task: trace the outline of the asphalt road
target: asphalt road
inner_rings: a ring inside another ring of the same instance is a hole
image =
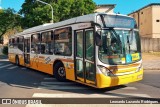
[[[160,71],[156,71],[156,70],[149,71],[145,70],[144,74],[144,78],[142,81],[125,85],[108,88],[102,89],[97,89],[77,83],[71,81],[63,82],[58,82],[53,76],[30,69],[24,67],[20,67],[13,64],[9,62],[5,59],[0,59],[0,98],[40,98],[38,97],[47,98],[72,98],[76,97],[81,98],[111,98],[118,98],[139,97],[160,98],[160,78],[159,80],[160,75]]]

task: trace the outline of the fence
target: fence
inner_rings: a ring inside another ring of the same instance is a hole
[[[150,51],[156,52],[160,52],[160,38],[147,38],[141,37],[141,46],[142,52],[152,52]]]

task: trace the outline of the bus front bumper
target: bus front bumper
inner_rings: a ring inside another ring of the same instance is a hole
[[[139,70],[138,72],[126,75],[118,76],[111,77],[107,76],[106,76],[103,74],[98,74],[96,75],[97,81],[97,88],[102,88],[115,86],[127,84],[133,82],[139,81],[143,79],[143,69]]]

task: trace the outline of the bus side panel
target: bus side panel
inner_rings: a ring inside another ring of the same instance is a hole
[[[50,63],[45,62],[45,60],[40,58],[38,58],[39,62],[38,63],[38,70],[43,72],[46,73],[53,75],[53,63],[49,62]]]
[[[75,81],[75,76],[74,65],[73,61],[63,61],[66,73],[66,79],[70,80]]]
[[[10,53],[8,54],[9,60],[10,62],[15,63],[15,57],[16,55],[12,53]]]
[[[38,62],[38,58],[30,58],[30,66],[29,67],[33,69],[38,70],[38,65],[39,67]]]
[[[30,61],[30,68],[41,71],[42,72],[47,73],[52,75],[53,73],[53,69],[52,71],[53,67],[52,63],[48,63],[46,64],[44,60],[40,58],[36,57],[33,58],[31,58]]]
[[[18,56],[19,60],[19,64],[23,66],[24,66],[24,57],[21,53],[21,55],[19,54]]]

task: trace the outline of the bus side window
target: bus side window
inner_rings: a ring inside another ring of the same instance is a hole
[[[40,52],[40,35],[38,34],[33,34],[31,37],[31,53],[39,54]]]
[[[53,46],[52,33],[51,31],[46,31],[48,32],[43,32],[41,35],[41,39],[42,37],[41,42],[41,54],[53,54]]]
[[[66,27],[68,28],[64,28],[55,30],[54,35],[54,44],[55,48],[54,46],[55,50],[54,48],[54,54],[58,55],[71,56],[72,52],[72,31],[71,27]]]

